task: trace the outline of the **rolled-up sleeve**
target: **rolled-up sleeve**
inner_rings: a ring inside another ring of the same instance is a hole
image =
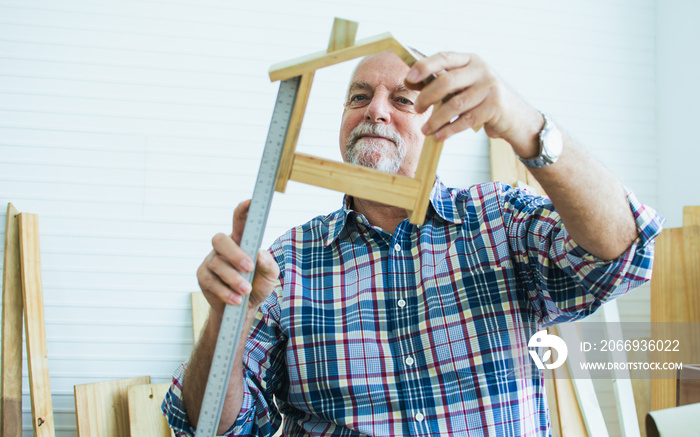
[[[654,252],[654,239],[661,231],[664,219],[648,206],[642,204],[630,190],[626,189],[627,199],[635,221],[638,236],[626,251],[614,260],[603,260],[592,255],[576,243],[568,233],[561,219],[548,198],[531,195],[523,190],[510,188],[502,192],[502,205],[505,224],[508,231],[509,245],[528,298],[542,326],[579,319],[591,314],[606,301],[620,296],[650,280],[652,272]]]

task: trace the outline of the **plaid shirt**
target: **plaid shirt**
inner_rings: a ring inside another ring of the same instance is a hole
[[[651,209],[640,204],[632,193],[627,194],[640,237],[615,261],[602,261],[584,251],[571,239],[549,200],[499,183],[485,183],[466,190],[449,190],[437,179],[425,223],[420,227],[403,220],[392,235],[371,225],[364,216],[351,210],[347,197],[344,208],[290,230],[270,247],[281,269],[279,288],[262,306],[248,341],[244,363],[246,387],[241,414],[227,435],[270,435],[279,427],[284,414],[284,434],[335,436],[392,435],[549,436],[549,422],[542,375],[534,366],[527,351],[527,340],[543,326],[580,319],[594,312],[601,304],[647,281],[651,275],[654,238],[660,231],[663,220]],[[162,407],[178,436],[193,433],[180,399],[183,365],[178,370]]]

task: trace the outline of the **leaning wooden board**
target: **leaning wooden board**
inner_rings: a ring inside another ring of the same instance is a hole
[[[79,437],[117,437],[130,435],[128,400],[127,393],[128,387],[134,385],[150,384],[150,376],[131,378],[78,385],[74,386],[77,425]]]
[[[26,335],[27,355],[31,405],[34,434],[38,437],[55,436],[54,421],[49,376],[49,368],[44,319],[44,312],[40,256],[38,216],[32,214],[20,213],[19,218],[20,248],[21,272]]]
[[[677,322],[676,328],[683,328],[680,323],[700,322],[700,226],[685,226],[681,228],[666,228],[656,240],[654,268],[651,284],[651,307],[652,339],[674,339],[679,335],[673,332],[654,332],[664,327],[663,322]],[[652,411],[676,406],[676,381],[666,375],[662,378],[652,376]],[[680,354],[672,352],[668,353],[653,353],[652,361],[682,362],[686,364],[694,364],[697,357],[693,355],[700,341],[700,334],[692,332],[684,332],[680,350]]]
[[[161,404],[170,386],[170,382],[160,384],[146,384],[132,385],[127,388],[129,424],[132,437],[146,436],[153,437],[168,437],[173,436],[173,432],[168,426],[167,421],[160,410]]]
[[[683,227],[692,226],[700,226],[700,206],[685,206],[683,209]]]
[[[21,412],[22,402],[22,307],[22,290],[20,270],[19,232],[18,225],[18,212],[10,202],[7,209],[4,254],[2,316],[2,398],[1,417],[2,423],[1,436],[16,436],[21,435],[22,418]]]

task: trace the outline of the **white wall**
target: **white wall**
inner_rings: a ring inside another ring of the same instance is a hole
[[[164,382],[192,349],[189,294],[197,289],[195,270],[209,250],[211,235],[229,228],[233,206],[251,195],[277,88],[266,76],[270,64],[325,48],[334,15],[360,21],[359,38],[391,30],[398,39],[429,54],[444,49],[481,53],[525,98],[557,119],[646,202],[656,205],[658,182],[655,79],[655,2],[651,0],[562,1],[558,0],[501,0],[485,2],[460,0],[394,1],[361,0],[342,5],[319,0],[238,3],[224,0],[116,1],[14,1],[0,1],[0,203],[4,220],[5,203],[12,202],[21,211],[39,214],[49,359],[57,436],[75,436],[73,385],[148,374],[156,382]],[[298,150],[337,157],[337,133],[345,85],[351,64],[318,71]],[[482,133],[464,133],[447,142],[438,171],[450,185],[466,185],[490,179],[487,140]],[[286,195],[276,195],[265,244],[288,227],[339,207],[341,195],[291,182]],[[648,301],[630,295],[630,316],[648,317]],[[25,435],[30,435],[28,387],[25,371]]]
[[[700,29],[695,21],[700,14],[700,3],[680,0],[665,0],[657,2],[657,43],[656,47],[657,101],[656,106],[658,133],[658,209],[667,219],[666,227],[682,227],[682,207],[689,205],[700,205],[700,192],[697,188],[698,174],[698,164],[700,160],[700,137],[696,132],[700,117],[700,87],[698,83],[700,76],[700,58],[697,51],[700,46]]]

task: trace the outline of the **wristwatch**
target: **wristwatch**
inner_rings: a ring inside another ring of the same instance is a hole
[[[562,153],[563,145],[563,141],[561,133],[556,126],[547,115],[543,114],[545,120],[545,124],[539,135],[540,149],[540,153],[537,157],[530,159],[519,158],[525,166],[532,168],[540,168],[548,166],[556,162]]]

